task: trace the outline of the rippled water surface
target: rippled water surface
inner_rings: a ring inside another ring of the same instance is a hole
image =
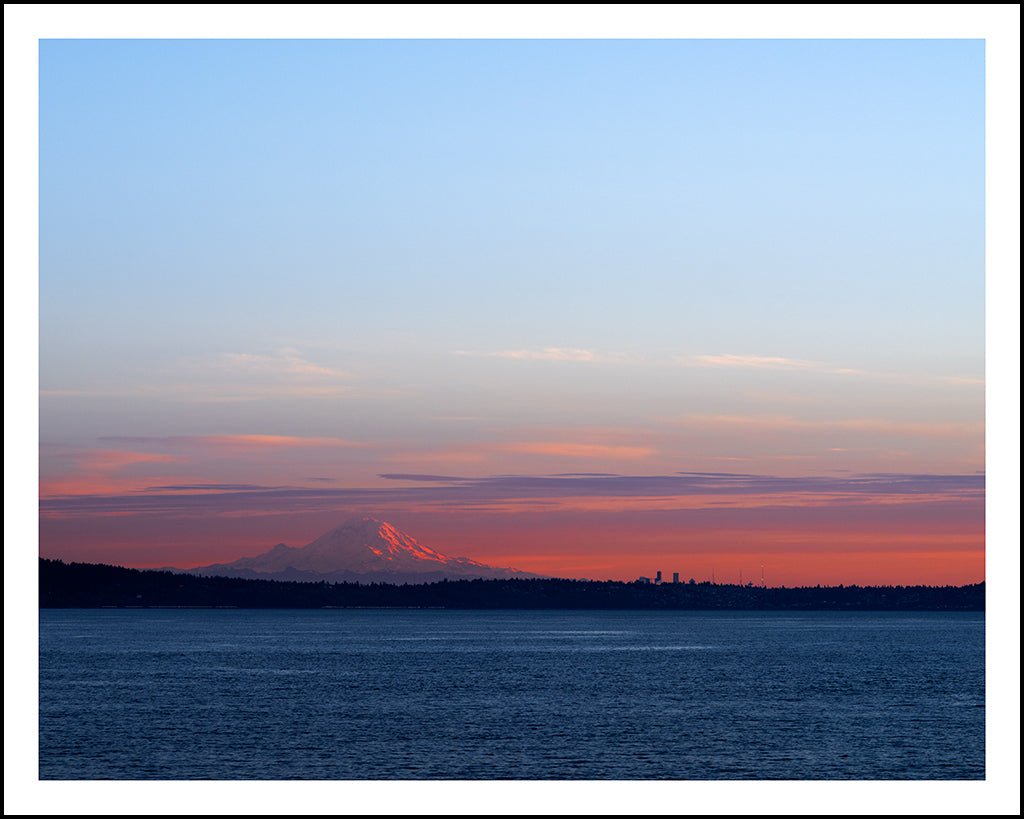
[[[984,615],[931,613],[577,612],[142,610],[42,610],[40,625],[40,778],[55,779],[984,779]]]

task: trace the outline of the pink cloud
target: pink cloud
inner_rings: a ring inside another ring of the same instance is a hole
[[[516,442],[492,447],[495,451],[575,458],[641,459],[655,454],[655,450],[647,447],[551,442]]]
[[[177,456],[166,454],[104,449],[105,450],[89,450],[72,453],[70,456],[74,461],[79,469],[86,471],[105,471],[122,468],[129,465],[139,463],[165,463],[177,461]]]
[[[331,437],[304,437],[260,434],[237,434],[235,435],[186,436],[170,439],[205,445],[250,448],[365,448],[372,446],[367,443]]]
[[[224,447],[254,449],[277,448],[311,448],[315,449],[334,448],[368,448],[374,446],[368,443],[332,437],[310,437],[258,434],[230,434],[224,435],[173,436],[157,437],[111,436],[102,439],[107,441],[164,446],[177,446]]]
[[[50,454],[51,461],[65,464],[64,470],[50,476],[40,478],[39,497],[51,497],[61,495],[113,494],[136,491],[149,480],[135,471],[129,475],[113,475],[109,474],[139,464],[157,464],[178,462],[178,457],[168,454],[103,449],[78,451],[54,455]]]

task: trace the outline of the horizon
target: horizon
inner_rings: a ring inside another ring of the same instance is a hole
[[[785,585],[964,585],[985,580],[984,40],[376,41],[47,40],[40,43],[40,555],[132,566],[209,565],[264,551],[275,543],[305,544],[357,509],[368,509],[443,553],[553,576],[619,579],[662,571],[696,577],[760,577]]]
[[[692,585],[774,589],[780,590],[787,589],[812,588],[830,589],[837,588],[963,588],[971,586],[985,585],[985,580],[960,585],[898,584],[872,585],[848,584],[826,585],[818,584],[793,586],[773,585],[750,582],[737,583],[707,579],[699,580],[689,578],[676,581],[663,579],[659,582],[647,577],[622,580],[618,579],[604,580],[599,579],[550,576],[532,577],[496,578],[453,577],[442,580],[419,581],[415,583],[404,581],[368,580],[364,583],[379,585],[431,585],[443,582],[456,583],[482,581],[500,583],[511,581],[553,580],[586,583],[605,583],[677,586]],[[142,572],[190,573],[201,566],[183,570],[176,567],[154,567],[142,568],[108,564],[77,561],[65,561],[59,558],[47,558],[40,556],[38,560],[73,565],[96,566]],[[232,577],[217,575],[207,575],[212,578],[221,577],[228,579],[289,583],[310,583],[316,585],[322,581],[312,580],[285,580],[274,577]],[[331,581],[335,584],[363,584],[361,580]]]
[[[692,577],[698,583],[709,582],[721,585],[735,584],[744,585],[747,580],[759,585],[763,573],[767,587],[826,585],[830,586],[847,585],[917,585],[960,586],[983,582],[986,577],[959,582],[931,579],[924,573],[919,581],[874,580],[878,575],[869,571],[861,573],[846,573],[839,576],[816,577],[812,570],[791,573],[792,581],[767,582],[773,577],[774,564],[770,562],[755,563],[744,562],[744,553],[724,553],[700,554],[666,551],[655,554],[647,564],[634,557],[628,564],[632,569],[581,571],[571,574],[538,571],[505,561],[500,557],[484,560],[472,553],[472,542],[465,549],[451,548],[445,544],[428,540],[379,514],[355,514],[337,522],[299,541],[285,538],[258,543],[238,544],[212,551],[205,547],[196,554],[217,554],[216,558],[200,563],[181,565],[151,561],[147,564],[66,558],[56,551],[52,554],[40,553],[40,557],[77,562],[100,563],[138,569],[160,569],[175,568],[184,571],[261,555],[281,544],[293,549],[303,549],[319,537],[356,520],[370,520],[395,526],[399,531],[448,558],[467,558],[480,561],[493,568],[510,568],[556,578],[630,582],[645,576],[654,578],[659,569],[665,579],[678,572],[683,583]],[[682,566],[693,567],[702,557],[704,561],[697,570],[688,570]],[[608,537],[619,538],[613,529],[605,531],[606,541]],[[514,541],[514,535],[509,534],[504,542]],[[471,529],[468,535],[475,536],[477,530]],[[586,555],[593,555],[591,546]]]

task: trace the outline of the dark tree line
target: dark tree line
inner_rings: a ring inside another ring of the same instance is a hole
[[[893,610],[984,611],[984,583],[962,586],[855,586],[776,588],[705,583],[671,584],[553,579],[456,580],[414,585],[291,582],[195,576],[186,574],[39,559],[40,607],[47,608],[145,607],[336,608],[377,607],[475,609],[501,609],[714,610]]]

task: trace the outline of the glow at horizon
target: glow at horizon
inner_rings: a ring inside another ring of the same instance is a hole
[[[200,565],[259,554],[278,542],[300,547],[353,515],[373,514],[444,554],[558,576],[625,579],[656,574],[733,582],[765,578],[769,584],[967,584],[984,579],[984,43],[979,40],[294,40],[53,40],[40,43],[40,553],[46,557],[144,567]]]

